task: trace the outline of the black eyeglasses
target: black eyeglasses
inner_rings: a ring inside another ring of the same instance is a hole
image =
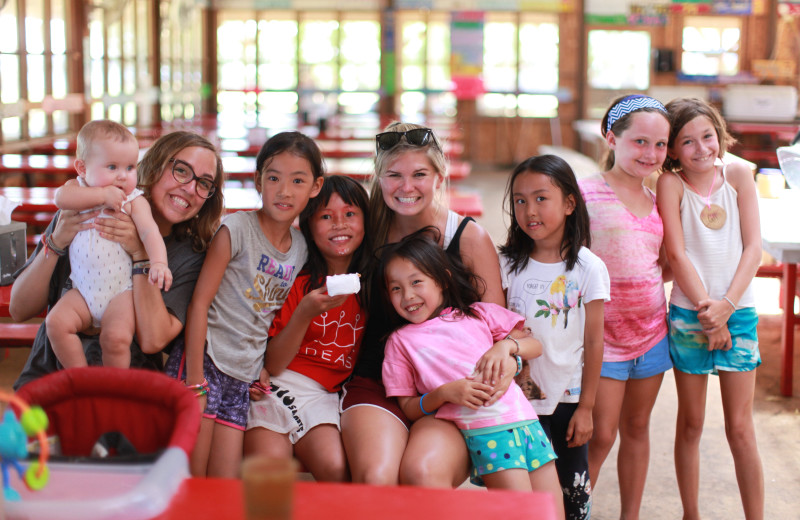
[[[386,151],[389,150],[398,144],[404,135],[407,142],[411,145],[420,147],[425,146],[432,140],[434,144],[438,147],[438,145],[431,129],[427,128],[419,128],[401,132],[393,131],[381,133],[376,135],[376,146],[378,150]]]
[[[168,161],[172,164],[172,174],[174,179],[181,184],[187,184],[195,180],[195,190],[198,196],[205,199],[211,198],[214,194],[216,190],[216,186],[213,181],[207,178],[199,177],[196,175],[191,165],[179,159],[172,158]]]

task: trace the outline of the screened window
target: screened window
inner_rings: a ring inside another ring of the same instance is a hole
[[[645,31],[591,30],[588,37],[588,80],[590,87],[597,89],[611,89],[620,90],[627,89],[646,90],[649,86],[649,79],[651,47],[650,34]]]

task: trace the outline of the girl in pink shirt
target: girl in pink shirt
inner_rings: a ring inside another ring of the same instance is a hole
[[[601,129],[609,148],[605,171],[580,182],[590,217],[592,251],[606,263],[610,279],[610,301],[604,305],[604,352],[596,403],[593,410],[594,432],[589,444],[589,466],[591,482],[596,485],[600,469],[615,441],[619,429],[620,439],[618,469],[622,518],[638,518],[649,461],[649,420],[665,371],[671,368],[667,336],[666,303],[663,285],[663,226],[656,207],[654,193],[644,185],[644,180],[660,168],[666,157],[670,126],[666,109],[659,101],[643,95],[630,95],[616,99],[603,118]]]
[[[542,344],[521,329],[525,318],[496,304],[480,302],[473,274],[448,259],[430,228],[424,228],[396,243],[382,249],[378,275],[384,282],[384,296],[395,312],[391,317],[395,329],[386,342],[382,373],[387,396],[395,396],[405,415],[413,421],[435,413],[437,418],[454,422],[464,437],[473,463],[472,482],[492,488],[544,491],[552,494],[559,516],[563,518],[562,494],[553,460],[556,456],[533,408],[517,384],[513,383],[500,399],[488,406],[492,390],[491,381],[500,377],[503,363],[487,363],[480,361],[486,350],[494,344],[507,348],[507,354],[515,358],[520,373],[523,358],[541,355]]]

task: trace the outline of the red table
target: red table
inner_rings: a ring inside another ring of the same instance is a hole
[[[411,487],[382,487],[352,484],[335,484],[297,481],[294,502],[294,520],[407,520],[415,518],[429,519],[480,520],[523,518],[548,520],[556,518],[554,505],[550,496],[545,493],[501,491],[434,489]],[[224,479],[187,479],[167,510],[154,520],[214,519],[237,520],[244,519],[243,495],[241,481]]]

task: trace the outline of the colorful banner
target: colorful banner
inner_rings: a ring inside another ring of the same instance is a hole
[[[480,11],[466,11],[451,13],[451,28],[450,32],[451,44],[451,78],[455,85],[455,94],[458,99],[474,99],[483,92],[483,83],[481,78],[483,61],[483,46],[484,12]]]

